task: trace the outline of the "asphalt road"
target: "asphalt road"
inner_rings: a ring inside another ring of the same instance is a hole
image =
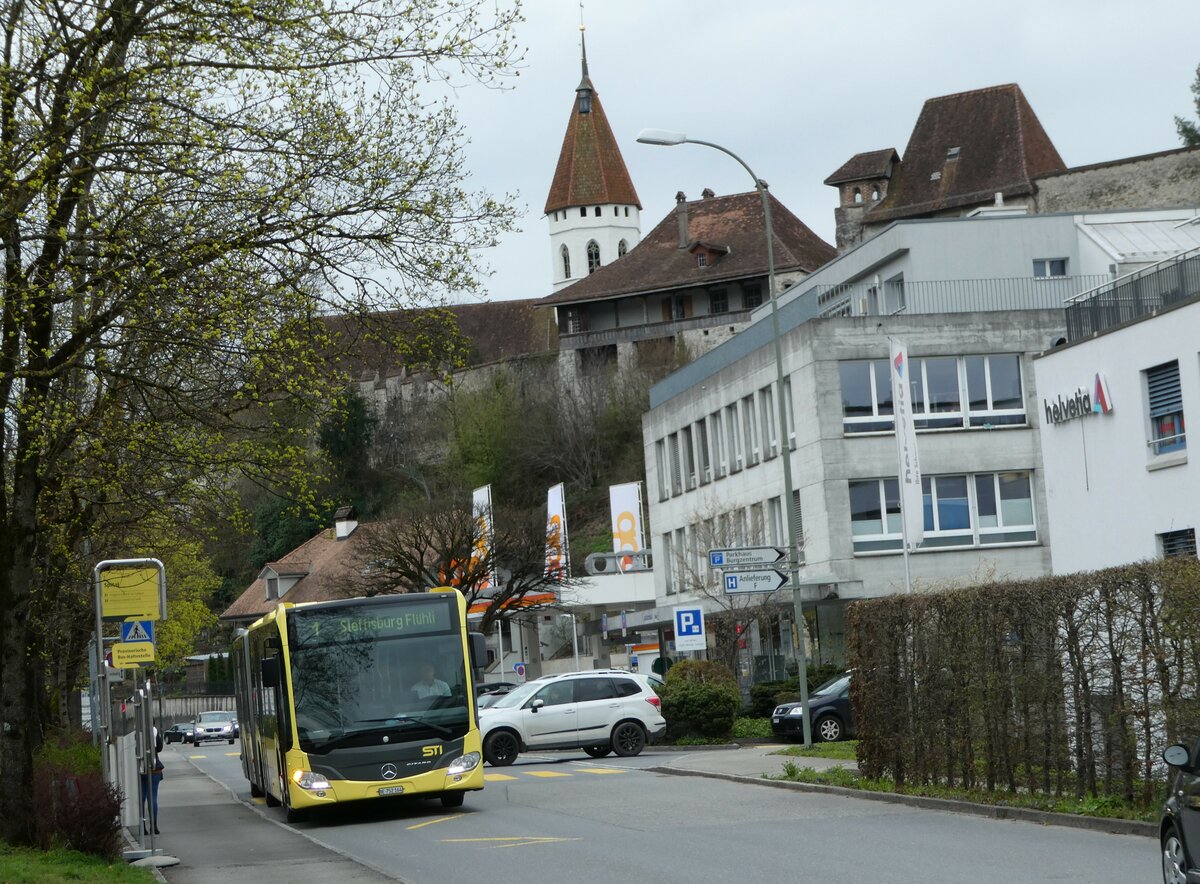
[[[591,759],[579,752],[523,756],[511,768],[489,769],[486,790],[469,794],[462,810],[444,811],[436,801],[400,801],[393,805],[350,806],[293,827],[308,837],[408,884],[534,884],[565,881],[582,884],[651,880],[659,884],[690,884],[733,878],[755,882],[814,880],[853,884],[930,884],[1056,882],[1087,884],[1147,884],[1161,880],[1156,845],[1151,839],[976,817],[708,779],[655,774],[643,768],[670,762],[672,756],[645,755],[635,759]],[[180,751],[204,772],[233,788],[244,801],[251,801],[237,761],[237,745],[217,744]],[[280,823],[283,811],[257,805],[257,811]]]

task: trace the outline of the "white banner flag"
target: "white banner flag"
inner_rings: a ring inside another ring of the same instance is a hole
[[[610,486],[610,501],[613,539],[613,551],[617,553],[640,552],[644,547],[644,541],[641,498],[641,482]],[[618,567],[621,572],[628,571],[634,564],[632,557],[624,556],[618,561]]]
[[[495,581],[491,555],[494,543],[494,526],[490,484],[474,490],[472,500],[473,511],[476,525],[475,547],[472,551],[468,573],[474,574],[482,561],[487,563],[488,571],[486,577],[477,585],[481,591],[495,586]]]
[[[889,338],[890,350],[892,396],[898,461],[899,488],[904,527],[903,542],[911,549],[919,545],[924,539],[924,521],[922,482],[916,440],[911,399],[911,383],[906,344]],[[886,512],[883,516],[886,525]]]
[[[569,548],[565,504],[564,485],[560,483],[548,489],[545,574],[547,581],[560,582],[570,575]]]

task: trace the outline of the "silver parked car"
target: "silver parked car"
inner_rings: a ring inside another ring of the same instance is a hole
[[[237,736],[234,721],[235,713],[227,711],[208,711],[200,713],[195,723],[193,733],[193,742],[198,745],[205,741],[214,741],[227,740],[231,745]]]

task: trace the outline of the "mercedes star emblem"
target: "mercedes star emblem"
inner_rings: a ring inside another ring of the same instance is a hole
[[[398,775],[398,771],[395,765],[391,763],[384,764],[381,769],[381,775],[386,780],[392,780]]]

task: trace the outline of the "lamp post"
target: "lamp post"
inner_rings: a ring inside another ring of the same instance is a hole
[[[575,671],[580,671],[580,664],[577,629],[576,618],[573,612],[563,612],[560,616],[570,618],[572,626],[572,639],[575,667]]]
[[[712,142],[691,138],[681,133],[655,129],[644,129],[636,138],[639,143],[661,146],[674,146],[682,144],[696,144],[710,147],[726,154],[739,163],[751,177],[762,200],[767,244],[768,284],[771,309],[774,354],[777,372],[778,431],[783,467],[788,558],[789,584],[793,592],[793,601],[797,626],[798,672],[802,706],[804,745],[811,745],[811,729],[807,683],[807,662],[804,644],[804,624],[798,578],[798,563],[795,549],[793,485],[790,454],[787,444],[787,405],[784,389],[785,378],[778,311],[773,244],[773,232],[767,183],[758,177],[745,161],[731,150]]]

